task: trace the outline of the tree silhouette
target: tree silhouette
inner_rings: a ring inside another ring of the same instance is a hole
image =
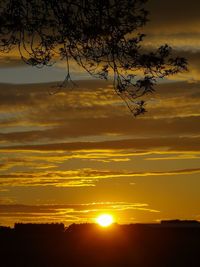
[[[92,76],[103,79],[112,78],[115,91],[126,103],[135,116],[145,112],[145,103],[143,96],[154,91],[154,87],[158,78],[162,78],[187,70],[187,62],[184,58],[173,56],[171,47],[164,45],[153,51],[149,52],[141,47],[141,43],[146,36],[138,31],[146,24],[148,13],[144,8],[146,0],[4,0],[0,5],[0,51],[6,53],[17,48],[23,61],[30,65],[40,67],[52,65],[58,59],[65,60],[67,67],[66,79],[62,85],[71,82],[70,73],[70,66],[72,59]]]

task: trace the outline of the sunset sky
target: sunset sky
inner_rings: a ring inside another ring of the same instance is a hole
[[[92,79],[79,68],[74,65],[72,69],[72,77],[77,85],[73,88],[64,88],[56,94],[48,94],[56,89],[57,81],[62,81],[65,76],[65,66],[61,61],[52,67],[40,69],[26,66],[15,52],[8,54],[0,54],[0,225],[12,226],[16,222],[63,222],[66,226],[72,223],[91,222],[101,213],[112,213],[117,223],[158,222],[163,219],[191,219],[200,220],[200,76],[200,1],[173,0],[164,1],[150,0],[147,6],[150,11],[150,22],[142,29],[147,35],[144,43],[147,50],[166,43],[173,46],[177,54],[186,57],[189,62],[189,71],[160,82],[156,88],[156,93],[148,97],[146,114],[136,118],[132,115],[120,98],[114,93],[111,82]]]

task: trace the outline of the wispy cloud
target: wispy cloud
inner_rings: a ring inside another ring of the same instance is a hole
[[[36,172],[17,172],[8,174],[4,174],[0,175],[0,185],[3,186],[19,187],[30,186],[44,186],[67,187],[80,187],[95,186],[99,180],[104,179],[113,179],[129,177],[132,178],[136,177],[163,176],[185,175],[190,174],[196,174],[200,173],[200,168],[196,168],[194,169],[184,169],[164,171],[144,172],[138,172],[116,171],[106,170],[102,171],[93,169],[86,169],[66,171],[56,171],[48,172],[50,171]]]
[[[125,135],[144,136],[148,135],[155,136],[176,135],[196,135],[200,132],[197,124],[200,115],[198,107],[200,102],[199,83],[193,84],[189,84],[185,82],[165,84],[157,86],[157,94],[147,99],[149,112],[145,116],[135,120],[126,108],[121,100],[115,95],[110,83],[89,81],[83,81],[78,83],[77,87],[72,90],[65,89],[52,97],[47,93],[54,84],[36,85],[0,85],[0,124],[2,127],[0,138],[1,142],[13,143],[52,142],[59,140],[63,140],[87,137],[94,138],[94,136],[121,136]]]
[[[107,155],[109,156],[114,155],[114,151],[116,152],[116,156],[124,156],[123,151],[127,151],[126,155],[133,154],[151,152],[159,152],[164,153],[164,151],[177,151],[181,152],[188,151],[200,151],[200,136],[186,137],[171,137],[167,136],[165,137],[161,137],[127,139],[122,139],[106,141],[80,142],[82,141],[75,142],[46,144],[26,145],[21,144],[21,145],[1,147],[0,150],[5,153],[22,152],[38,152],[44,153],[56,151],[62,153],[76,152],[76,154],[70,156],[75,157],[80,157],[91,158],[95,158],[95,155],[98,159]]]
[[[65,224],[69,224],[73,222],[79,223],[80,222],[94,222],[95,217],[100,213],[107,212],[117,216],[117,214],[122,212],[126,217],[126,212],[135,211],[147,213],[159,213],[159,211],[155,209],[150,208],[148,204],[144,203],[115,202],[98,202],[96,203],[75,204],[59,205],[19,205],[15,204],[5,205],[0,204],[0,217],[4,219],[4,221],[11,222],[12,220],[12,224],[17,221],[26,222],[32,221],[33,222],[64,222]],[[120,223],[120,218],[115,218],[118,219]]]

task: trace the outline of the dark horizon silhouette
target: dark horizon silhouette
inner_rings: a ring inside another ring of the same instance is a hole
[[[82,223],[84,224],[73,224],[66,228],[63,223],[47,224],[27,224],[17,223],[14,228],[4,227],[0,227],[0,236],[1,248],[0,252],[2,266],[5,267],[17,266],[21,267],[25,266],[30,267],[55,267],[65,266],[76,267],[88,266],[109,267],[123,266],[152,267],[188,267],[197,266],[200,250],[199,242],[200,238],[200,222],[192,220],[181,221],[179,220],[172,220],[168,221],[163,221],[159,224],[137,224],[121,225],[115,224],[105,229],[96,224]]]

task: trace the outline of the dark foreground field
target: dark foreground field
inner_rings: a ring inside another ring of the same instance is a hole
[[[200,266],[200,228],[198,223],[165,223],[160,225],[114,225],[108,229],[103,229],[96,225],[91,224],[73,225],[65,230],[63,224],[51,225],[16,225],[15,229],[4,228],[0,227],[0,267],[70,267],[119,267],[135,267],[196,267]]]

